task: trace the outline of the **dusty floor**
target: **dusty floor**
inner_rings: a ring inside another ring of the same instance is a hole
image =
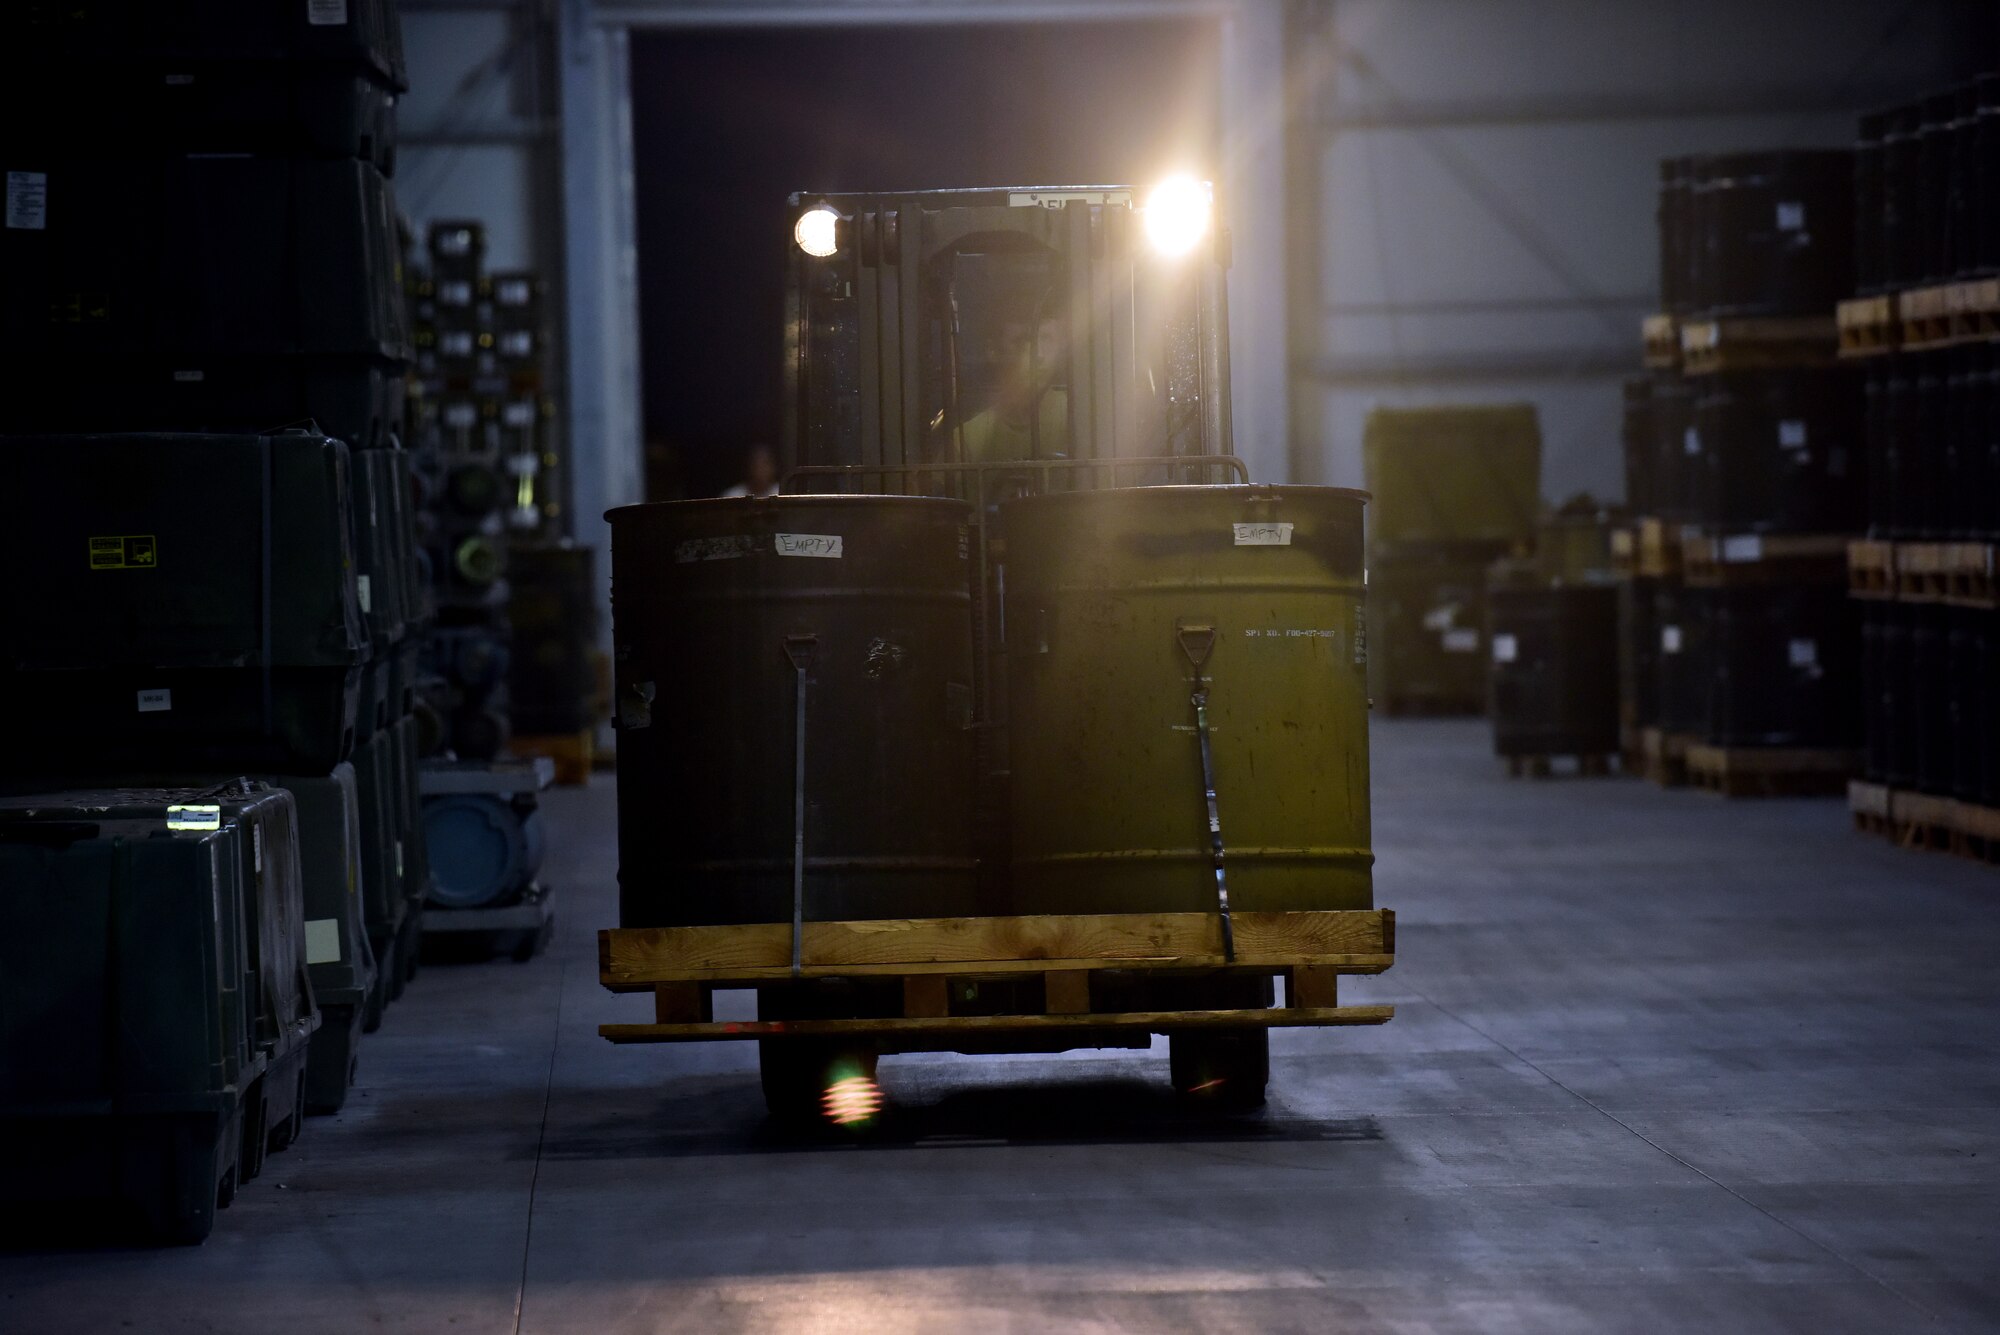
[[[1342,998],[1396,1003],[1399,1018],[1381,1029],[1280,1032],[1269,1110],[1233,1125],[1192,1122],[1167,1097],[1163,1051],[1018,1058],[898,1057],[882,1064],[896,1112],[875,1140],[831,1145],[788,1141],[766,1127],[748,1046],[612,1048],[594,1036],[600,1021],[644,1018],[647,1002],[597,988],[592,930],[614,918],[612,793],[608,784],[551,798],[561,936],[543,960],[428,967],[363,1052],[360,1089],[238,1197],[199,1251],[20,1252],[0,1257],[0,1331],[517,1332],[1068,1330],[1853,1331],[2000,1330],[2000,872],[1855,836],[1838,801],[1735,803],[1618,780],[1506,781],[1477,722],[1397,722],[1376,726],[1378,901],[1399,910],[1399,966]]]

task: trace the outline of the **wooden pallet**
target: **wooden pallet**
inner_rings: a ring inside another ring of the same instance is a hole
[[[1838,336],[1838,354],[1842,359],[1874,356],[1895,351],[1898,346],[1901,327],[1897,318],[1897,302],[1893,295],[1854,298],[1838,303],[1835,316]]]
[[[1654,727],[1640,729],[1639,742],[1640,773],[1647,779],[1663,787],[1681,786],[1688,782],[1684,757],[1689,741],[1686,735],[1667,732]]]
[[[1392,1006],[1340,1006],[1337,976],[1380,973],[1394,962],[1394,913],[1388,909],[1309,912],[1240,912],[1233,915],[1235,957],[1225,956],[1218,915],[1199,913],[1063,915],[814,922],[803,925],[799,970],[791,968],[791,924],[610,929],[599,933],[600,981],[613,992],[651,992],[656,1000],[653,1023],[601,1025],[599,1034],[615,1043],[703,1041],[757,1038],[864,1036],[887,1050],[933,1046],[963,1035],[1084,1030],[1164,1031],[1195,1027],[1312,1027],[1385,1023],[1394,1015]],[[1097,970],[1231,972],[1287,978],[1286,1006],[1253,1009],[1093,1012],[1090,975]],[[720,1022],[713,1020],[712,992],[796,978],[901,979],[904,1012],[901,1017]],[[1027,1014],[953,1014],[954,981],[1041,975],[1043,1010]]]
[[[1791,534],[1685,535],[1682,541],[1682,560],[1686,583],[1699,588],[1771,583],[1841,583],[1847,576],[1851,538],[1847,535]]]
[[[1685,762],[1689,782],[1695,787],[1729,797],[1838,795],[1846,791],[1852,774],[1859,768],[1860,755],[1850,750],[1765,747],[1721,747],[1699,742],[1686,747]]]
[[[1849,781],[1847,789],[1849,809],[1857,831],[1885,837],[1890,837],[1893,828],[1891,818],[1892,792],[1885,786],[1855,779]]]
[[[1848,786],[1849,807],[1857,830],[1885,838],[1903,849],[1945,852],[1988,864],[2000,864],[2000,810],[1932,794],[1893,789],[1857,780]]]
[[[1634,570],[1638,576],[1648,578],[1675,578],[1680,574],[1682,566],[1682,526],[1653,518],[1641,518],[1636,522],[1635,533],[1636,552]]]
[[[1681,342],[1679,325],[1675,316],[1660,313],[1646,316],[1642,322],[1643,366],[1652,369],[1677,370],[1681,361]]]
[[[1724,319],[1686,323],[1681,326],[1681,359],[1683,372],[1692,375],[1744,370],[1798,368],[1832,364],[1838,355],[1838,329],[1833,316]]]
[[[1855,540],[1847,544],[1848,583],[1850,596],[1857,599],[1890,600],[1897,596],[1896,543],[1870,540]]]
[[[595,728],[569,734],[533,735],[516,737],[512,744],[514,750],[523,755],[548,757],[554,764],[554,785],[559,786],[585,786],[596,763]]]
[[[1982,279],[1907,290],[1899,294],[1896,300],[1901,347],[1908,350],[1934,349],[1964,343],[2000,339],[2000,279]]]
[[[1993,544],[1956,542],[1952,543],[1906,543],[1895,546],[1895,596],[1902,601],[1920,603],[1939,603],[1980,608],[1996,607],[1995,548]]]
[[[1584,754],[1570,753],[1555,753],[1524,755],[1512,755],[1504,757],[1509,777],[1546,779],[1555,776],[1557,761],[1574,759],[1577,777],[1604,777],[1614,773],[1614,763],[1620,759],[1618,752]]]

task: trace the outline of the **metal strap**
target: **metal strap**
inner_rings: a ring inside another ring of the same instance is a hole
[[[805,855],[807,683],[816,648],[816,635],[802,634],[787,636],[783,648],[795,671],[795,740],[794,833],[792,897],[791,969],[794,978],[801,975],[803,912],[803,879]]]
[[[1192,625],[1177,627],[1177,639],[1191,666],[1193,682],[1191,700],[1194,709],[1203,794],[1206,807],[1211,857],[1225,959],[1234,960],[1233,928],[1225,872],[1225,847],[1221,830],[1211,742],[1207,716],[1208,686],[1202,672],[1217,640],[1214,626]]]

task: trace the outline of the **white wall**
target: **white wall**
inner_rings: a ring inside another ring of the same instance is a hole
[[[532,132],[521,115],[516,76],[528,54],[515,48],[520,36],[513,18],[500,10],[434,10],[417,8],[404,13],[402,20],[411,87],[397,107],[402,136],[396,183],[399,204],[420,229],[433,219],[479,219],[488,224],[488,266],[495,270],[532,268],[536,257]]]
[[[1607,497],[1623,493],[1618,437],[1619,378],[1638,369],[1638,325],[1657,293],[1654,211],[1657,159],[1684,152],[1850,142],[1854,110],[1951,78],[1957,22],[1949,0],[1647,0],[1338,0],[1318,7],[1318,99],[1317,189],[1321,312],[1296,352],[1300,479],[1361,486],[1361,426],[1371,406],[1528,399],[1542,408],[1545,495],[1554,500],[1582,488]]]

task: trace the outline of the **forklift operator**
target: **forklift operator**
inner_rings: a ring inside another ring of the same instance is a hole
[[[991,404],[962,423],[959,429],[959,457],[966,462],[992,463],[1039,458],[1062,458],[1068,455],[1068,388],[1054,383],[1063,360],[1063,334],[1058,320],[1044,317],[1030,324],[1026,321],[1008,321],[1002,328],[1000,339],[1003,356],[998,389]]]

